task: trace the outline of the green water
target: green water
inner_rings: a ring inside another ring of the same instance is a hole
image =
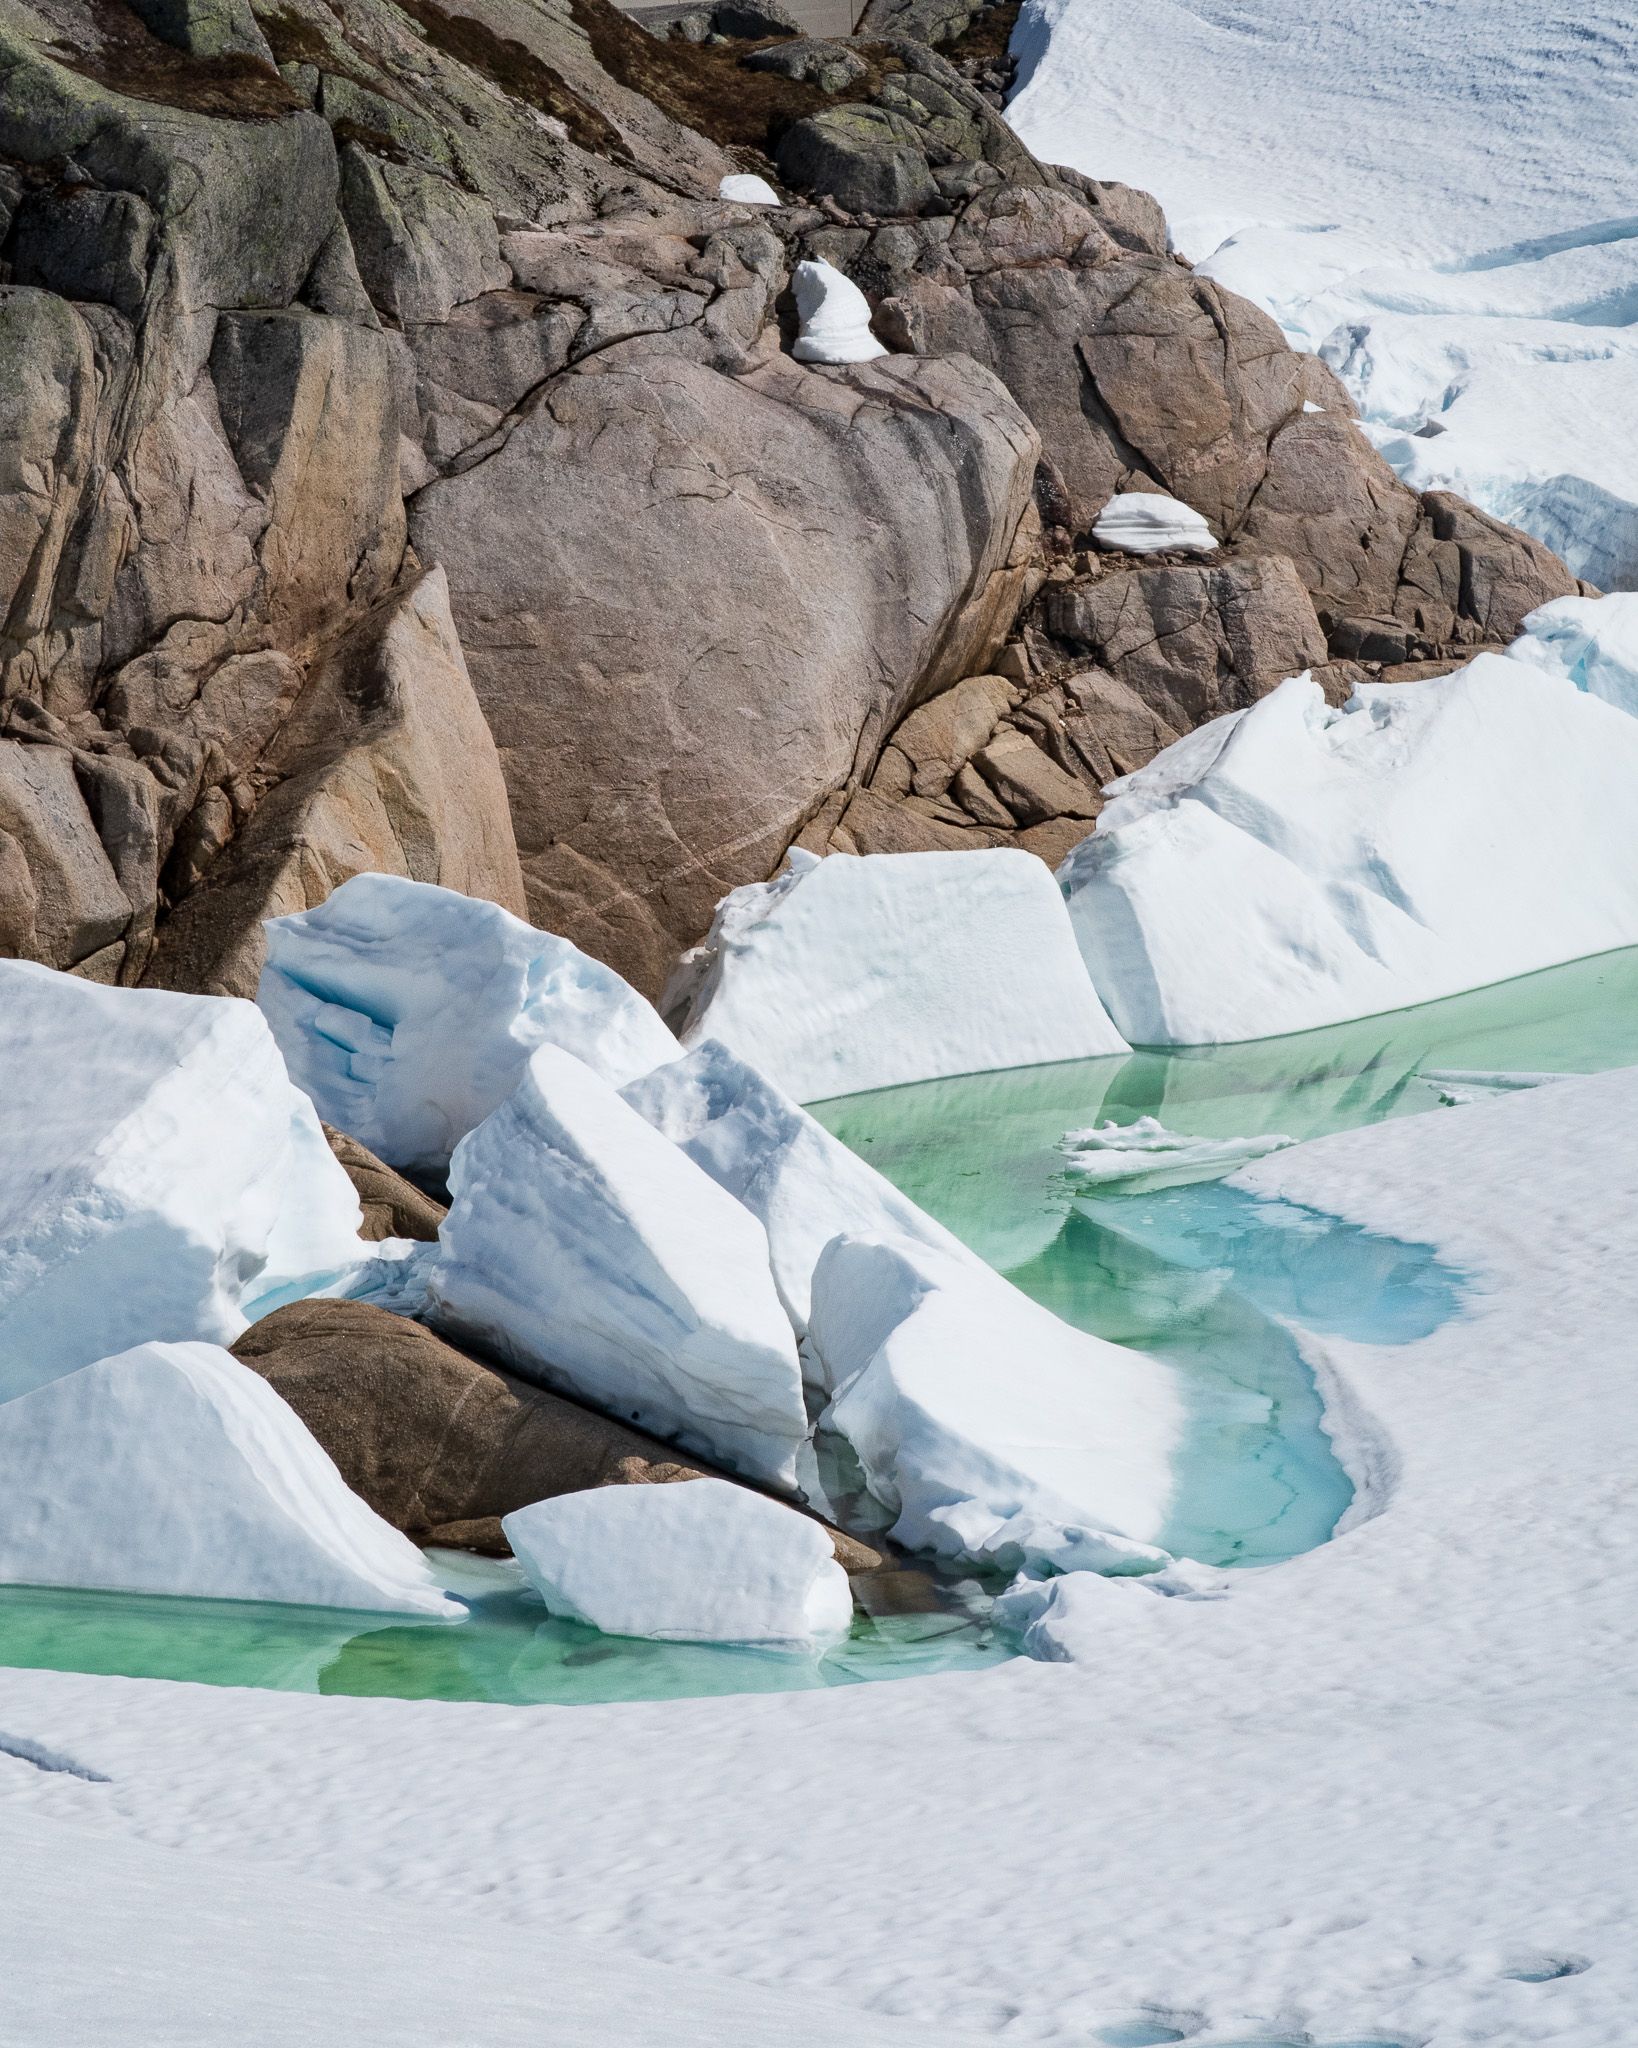
[[[1438,1093],[1415,1079],[1418,1068],[1582,1072],[1638,1063],[1638,949],[1384,1018],[1253,1045],[1132,1055],[930,1083],[819,1105],[824,1123],[1033,1296],[1076,1325],[1162,1358],[1180,1375],[1192,1412],[1167,1548],[1217,1564],[1270,1563],[1326,1540],[1353,1494],[1326,1435],[1312,1375],[1278,1318],[1376,1341],[1406,1342],[1459,1309],[1459,1288],[1422,1247],[1399,1245],[1212,1184],[1140,1194],[1088,1193],[1068,1171],[1058,1144],[1067,1129],[1154,1115],[1171,1130],[1212,1139],[1277,1133],[1303,1138],[1437,1107]],[[614,1638],[548,1616],[512,1567],[440,1553],[439,1572],[472,1606],[464,1621],[437,1623],[280,1606],[0,1587],[0,1664],[360,1696],[568,1705],[813,1688],[983,1666],[1011,1654],[984,1622],[982,1600],[952,1589],[945,1612],[859,1617],[849,1641],[818,1660],[726,1646],[669,1645]]]
[[[1011,1651],[971,1611],[857,1617],[850,1639],[820,1659],[733,1646],[669,1644],[603,1636],[586,1626],[549,1617],[512,1565],[435,1552],[442,1578],[473,1605],[466,1620],[437,1622],[288,1606],[20,1587],[0,1588],[0,1664],[336,1695],[566,1705],[820,1688],[981,1666],[1003,1660]]]
[[[1638,1063],[1638,951],[1630,949],[1404,1012],[1281,1039],[1225,1047],[1139,1051],[1106,1059],[962,1077],[835,1100],[813,1109],[827,1127],[1024,1290],[1073,1325],[1163,1359],[1179,1376],[1190,1415],[1173,1512],[1160,1540],[1171,1551],[1223,1566],[1271,1563],[1326,1541],[1354,1496],[1328,1435],[1312,1373],[1281,1318],[1367,1342],[1408,1343],[1460,1310],[1460,1286],[1425,1247],[1399,1244],[1213,1183],[1148,1192],[1093,1191],[1070,1170],[1059,1144],[1066,1131],[1153,1116],[1173,1132],[1212,1140],[1280,1134],[1298,1140],[1415,1113],[1448,1114],[1421,1069],[1583,1073]]]

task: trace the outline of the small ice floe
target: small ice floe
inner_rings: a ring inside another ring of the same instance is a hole
[[[1181,1391],[1169,1365],[1070,1327],[992,1271],[907,1241],[883,1237],[840,1237],[827,1246],[814,1276],[809,1342],[836,1394],[820,1423],[851,1446],[871,1497],[895,1516],[894,1540],[962,1564],[1030,1571],[1145,1571],[1169,1561],[1157,1544],[1177,1488],[1176,1463],[1186,1421]]]
[[[1465,1106],[1558,1082],[1570,1077],[1556,1072],[1422,1068],[1416,1072],[1415,1081],[1434,1091],[1441,1106]]]
[[[0,1582],[295,1604],[458,1618],[465,1609],[441,1590],[420,1550],[347,1488],[334,1464],[290,1407],[257,1373],[214,1344],[151,1342],[94,1363],[0,1404]]]
[[[589,1624],[608,1634],[683,1642],[742,1644],[811,1654],[846,1636],[853,1615],[850,1588],[825,1527],[796,1511],[728,1481],[704,1478],[664,1484],[607,1486],[552,1498],[506,1515],[501,1525],[521,1566],[551,1613]]]
[[[1170,550],[1204,554],[1216,550],[1218,544],[1203,517],[1193,508],[1163,493],[1129,491],[1116,494],[1108,501],[1092,527],[1094,544],[1106,550],[1145,554]]]
[[[792,272],[792,286],[801,326],[791,354],[799,361],[822,364],[845,364],[871,360],[889,353],[871,332],[869,303],[856,285],[823,259],[799,261]]]
[[[267,921],[267,960],[257,997],[296,1083],[312,1098],[322,1116],[397,1167],[442,1173],[456,1143],[509,1096],[536,1046],[559,1045],[618,1087],[680,1051],[650,1004],[610,969],[564,939],[537,929],[496,904],[397,876],[368,873],[347,880],[317,908]]]
[[[724,200],[747,205],[779,207],[785,203],[780,196],[766,180],[756,174],[735,174],[724,177],[719,183],[719,197]]]
[[[1085,1182],[1101,1187],[1118,1186],[1126,1192],[1152,1191],[1222,1177],[1246,1163],[1290,1146],[1296,1140],[1280,1134],[1214,1140],[1170,1131],[1152,1116],[1143,1116],[1123,1127],[1110,1120],[1099,1126],[1067,1131],[1059,1147],[1067,1155],[1069,1170]]]

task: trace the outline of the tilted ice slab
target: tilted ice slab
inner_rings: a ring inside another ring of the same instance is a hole
[[[252,1314],[284,1297],[315,1291],[365,1256],[358,1197],[325,1141],[311,1103],[290,1081],[266,1022],[254,1006],[241,1000],[106,987],[32,964],[0,961],[0,1400],[149,1339],[233,1341]]]
[[[1114,13],[1096,0],[1026,0],[1014,40],[1022,71],[1007,117],[1040,157],[1152,191],[1165,208],[1176,246],[1209,276],[1270,312],[1295,345],[1317,351],[1339,371],[1378,446],[1415,489],[1449,488],[1537,534],[1601,587],[1638,582],[1638,213],[1631,172],[1630,0],[1582,0],[1571,9],[1507,0],[1476,9],[1457,0],[1372,0],[1317,10],[1305,0],[1134,0]]]
[[[533,1053],[512,1096],[458,1146],[450,1169],[451,1206],[428,1270],[427,1320],[499,1354],[525,1377],[562,1390],[752,1477],[791,1486],[807,1425],[794,1335],[770,1275],[767,1236],[757,1219],[573,1055],[548,1045]]]
[[[679,1052],[651,1005],[611,970],[562,938],[535,929],[494,903],[391,875],[365,874],[349,879],[316,909],[267,921],[268,955],[257,995],[292,1071],[327,1121],[355,1136],[392,1165],[442,1173],[457,1142],[507,1098],[536,1047],[547,1043],[565,1048],[617,1087]]]
[[[1537,609],[1524,621],[1524,631],[1508,650],[1509,657],[1556,676],[1634,716],[1638,716],[1638,596],[1627,594],[1592,599],[1577,597],[1557,599]]]
[[[1116,493],[1106,504],[1091,528],[1094,542],[1105,549],[1145,555],[1172,549],[1202,554],[1216,550],[1218,544],[1204,518],[1191,507],[1163,493],[1128,491]]]
[[[642,1078],[622,1091],[627,1102],[757,1218],[767,1233],[772,1272],[783,1303],[799,1338],[807,1329],[814,1269],[827,1242],[841,1233],[903,1236],[958,1258],[974,1258],[958,1240],[756,1070],[715,1040],[707,1040],[686,1056]]]
[[[1131,1193],[1186,1185],[1223,1176],[1252,1161],[1296,1142],[1279,1134],[1216,1139],[1171,1132],[1154,1117],[1145,1115],[1124,1126],[1107,1120],[1103,1125],[1066,1131],[1060,1145],[1079,1183],[1101,1189],[1114,1186]]]
[[[348,1489],[333,1463],[287,1404],[260,1376],[213,1343],[147,1343],[80,1368],[0,1405],[0,1581],[457,1617],[464,1609],[440,1590],[422,1553]]]
[[[1069,1327],[993,1272],[905,1240],[843,1236],[826,1248],[815,1276],[810,1341],[837,1393],[822,1420],[853,1447],[871,1495],[897,1516],[892,1535],[905,1546],[965,1562],[1035,1570],[1144,1570],[1166,1558],[1154,1546],[1168,1519],[1185,1410],[1171,1367]]]
[[[561,1496],[512,1512],[501,1523],[521,1567],[552,1613],[588,1623],[605,1633],[672,1641],[733,1643],[811,1652],[847,1634],[853,1608],[848,1583],[824,1527],[794,1510],[725,1480],[705,1478],[670,1484],[604,1487]]]
[[[1073,851],[1059,873],[1086,962],[1118,1025],[1139,1044],[1200,1044],[1275,1036],[1401,1008],[1638,941],[1638,721],[1533,666],[1488,653],[1449,677],[1361,689],[1337,712],[1308,677],[1293,678],[1251,707],[1200,728],[1113,789],[1094,834]]]
[[[869,302],[855,284],[826,260],[802,260],[793,269],[791,282],[799,319],[799,332],[791,351],[796,360],[821,364],[843,364],[873,360],[889,352],[871,331]]]
[[[686,957],[667,995],[668,1014],[680,1013],[685,1046],[716,1038],[801,1102],[953,1074],[1090,1057],[1126,1049],[1092,987],[1051,876],[1033,856],[1011,848],[978,852],[816,857],[795,849],[774,881],[738,888],[722,900],[704,944]]]

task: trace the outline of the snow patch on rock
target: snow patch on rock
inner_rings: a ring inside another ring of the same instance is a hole
[[[761,176],[754,174],[735,174],[723,177],[719,184],[718,196],[723,200],[746,205],[779,207],[784,203],[777,191]]]
[[[770,1275],[766,1232],[755,1217],[627,1104],[606,1081],[559,1047],[534,1051],[512,1096],[458,1146],[450,1169],[451,1207],[427,1273],[429,1322],[498,1354],[523,1376],[558,1389],[752,1477],[791,1487],[807,1423],[794,1336]]]
[[[812,1101],[921,1079],[1096,1056],[1126,1049],[1089,980],[1051,874],[1033,856],[1014,849],[827,857],[792,850],[786,871],[769,883],[738,888],[721,901],[706,941],[686,958],[666,997],[687,1047],[717,1038],[798,1101]]]
[[[373,873],[354,876],[315,909],[267,921],[268,957],[257,996],[295,1078],[327,1121],[357,1138],[393,1166],[444,1171],[455,1145],[510,1094],[534,1049],[546,1043],[563,1047],[617,1087],[677,1054],[678,1046],[651,1006],[614,972],[567,941],[528,925],[496,904],[405,878]]]
[[[465,1610],[440,1590],[422,1553],[348,1489],[333,1463],[284,1401],[261,1377],[214,1344],[145,1343],[0,1403],[0,1581],[457,1617]]]
[[[1204,518],[1191,507],[1163,493],[1130,491],[1115,493],[1100,513],[1092,528],[1092,540],[1103,549],[1146,555],[1167,550],[1206,554],[1219,546]]]
[[[799,261],[792,273],[791,283],[799,318],[799,331],[791,352],[798,361],[822,364],[845,364],[872,360],[889,353],[871,331],[869,302],[854,283],[825,260]]]
[[[625,1487],[611,1486],[565,1495],[512,1512],[501,1524],[524,1571],[551,1613],[588,1623],[608,1634],[672,1641],[730,1643],[812,1653],[845,1636],[853,1618],[849,1586],[824,1527],[794,1510],[724,1480],[706,1478],[678,1483]]]

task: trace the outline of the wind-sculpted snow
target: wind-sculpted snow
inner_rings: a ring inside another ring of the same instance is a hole
[[[1176,1488],[1174,1464],[1185,1424],[1184,1404],[1169,1366],[1071,1328],[992,1272],[904,1240],[844,1236],[828,1246],[815,1273],[810,1342],[835,1393],[822,1422],[851,1445],[872,1496],[896,1516],[894,1539],[954,1560],[1036,1571],[1143,1571],[1167,1560],[1155,1546]]]
[[[0,1581],[457,1617],[464,1609],[440,1590],[422,1553],[348,1489],[332,1462],[294,1413],[263,1379],[214,1344],[145,1343],[0,1403]]]
[[[755,1644],[779,1650],[812,1652],[846,1635],[853,1611],[848,1584],[824,1527],[799,1512],[727,1481],[705,1478],[671,1484],[605,1487],[564,1495],[516,1511],[504,1518],[504,1531],[528,1578],[553,1614],[589,1623],[609,1634],[679,1641]]]
[[[5,961],[0,973],[0,1399],[150,1339],[233,1341],[251,1316],[285,1296],[317,1291],[364,1257],[358,1197],[326,1144],[312,1105],[290,1081],[264,1017],[247,1001],[105,987],[28,963]]]
[[[1373,439],[1412,486],[1452,490],[1540,536],[1579,574],[1606,588],[1638,582],[1638,237],[1631,150],[1632,14],[1625,0],[1592,0],[1550,13],[1528,0],[1471,8],[1456,0],[1363,0],[1361,5],[1316,9],[1303,0],[1140,0],[1113,11],[1093,0],[1027,0],[1014,44],[1025,66],[1008,118],[1039,156],[1152,191],[1166,209],[1176,245],[1208,274],[1271,312],[1294,344],[1318,351],[1344,378]]]
[[[796,301],[800,325],[791,351],[796,360],[824,364],[843,364],[873,360],[888,352],[871,331],[869,302],[855,283],[823,259],[799,262],[792,272],[791,288]]]
[[[796,1100],[808,1102],[913,1080],[1092,1056],[1126,1049],[1088,979],[1049,875],[1033,856],[1012,849],[829,857],[793,851],[786,870],[770,883],[742,887],[723,899],[704,944],[686,957],[668,997],[668,1012],[680,1010],[684,1044],[717,1038]]]
[[[1204,727],[1115,785],[1094,834],[1073,851],[1060,873],[1077,934],[1095,983],[1119,1026],[1136,1044],[1200,1044],[1275,1036],[1413,1005],[1638,941],[1638,721],[1529,663],[1488,653],[1449,677],[1361,689],[1337,712],[1308,677],[1293,678],[1253,706]]]
[[[1542,606],[1526,619],[1524,631],[1508,650],[1510,657],[1533,665],[1638,717],[1638,595],[1611,595],[1599,599],[1561,598]]]
[[[1202,515],[1189,506],[1165,494],[1132,490],[1118,492],[1109,500],[1092,527],[1092,538],[1102,548],[1140,555],[1172,550],[1194,553],[1210,553],[1219,546]]]
[[[267,922],[268,958],[257,996],[296,1080],[311,1095],[326,1120],[361,1140],[390,1164],[442,1173],[456,1144],[510,1095],[536,1046],[561,1045],[617,1087],[678,1053],[678,1046],[651,1006],[615,973],[562,938],[537,930],[493,903],[387,874],[362,874],[344,883],[320,907]]]
[[[807,1331],[814,1269],[826,1244],[838,1234],[882,1232],[914,1240],[958,1258],[972,1258],[960,1241],[900,1193],[861,1158],[753,1068],[711,1039],[682,1059],[662,1067],[623,1090],[626,1101],[755,1216],[767,1232],[773,1275],[798,1337]]]
[[[534,1052],[513,1095],[456,1148],[450,1175],[452,1205],[428,1273],[428,1320],[496,1353],[517,1371],[752,1477],[791,1486],[807,1423],[794,1336],[769,1270],[767,1236],[758,1220],[573,1055],[549,1045]]]

